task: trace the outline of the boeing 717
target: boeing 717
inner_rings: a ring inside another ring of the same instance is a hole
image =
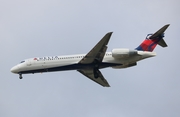
[[[76,70],[87,77],[88,78],[105,87],[110,87],[110,85],[109,84],[100,71],[100,69],[110,67],[117,69],[125,68],[129,67],[136,66],[138,61],[142,60],[147,58],[156,56],[156,53],[154,52],[153,51],[157,44],[163,47],[167,47],[167,45],[163,38],[165,30],[168,28],[169,24],[167,24],[153,34],[148,34],[145,40],[136,48],[131,50],[132,49],[122,48],[116,48],[114,49],[110,52],[106,52],[108,43],[112,34],[112,32],[107,33],[87,54],[82,54],[63,56],[40,57],[36,57],[28,59],[25,60],[15,66],[11,68],[11,72],[14,73],[19,74],[19,78],[22,79],[22,74],[30,74],[48,72],[62,71],[69,70]]]

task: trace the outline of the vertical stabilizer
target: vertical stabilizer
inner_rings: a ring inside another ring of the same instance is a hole
[[[152,52],[155,48],[157,44],[163,47],[167,47],[167,45],[163,38],[164,37],[164,33],[166,29],[167,29],[170,24],[168,24],[164,26],[163,27],[153,34],[148,34],[146,38],[136,49],[136,50],[145,51],[150,51]]]

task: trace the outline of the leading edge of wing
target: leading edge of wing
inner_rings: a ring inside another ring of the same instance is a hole
[[[97,83],[104,87],[110,87],[110,86],[106,79],[105,79],[102,74],[98,69],[98,73],[99,77],[97,78],[94,77],[94,74],[93,69],[88,69],[86,70],[76,70],[78,71],[82,74],[89,78],[91,80],[92,80]]]

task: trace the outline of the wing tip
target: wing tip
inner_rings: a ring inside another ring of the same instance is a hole
[[[170,26],[170,24],[166,24],[165,26]]]
[[[112,87],[109,85],[105,86],[102,87]]]
[[[109,32],[105,35],[112,35],[113,32]]]

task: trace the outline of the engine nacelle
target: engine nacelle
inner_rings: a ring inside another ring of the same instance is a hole
[[[134,55],[137,55],[137,51],[136,50],[122,49],[113,49],[112,52],[112,56],[115,58],[127,58]]]

